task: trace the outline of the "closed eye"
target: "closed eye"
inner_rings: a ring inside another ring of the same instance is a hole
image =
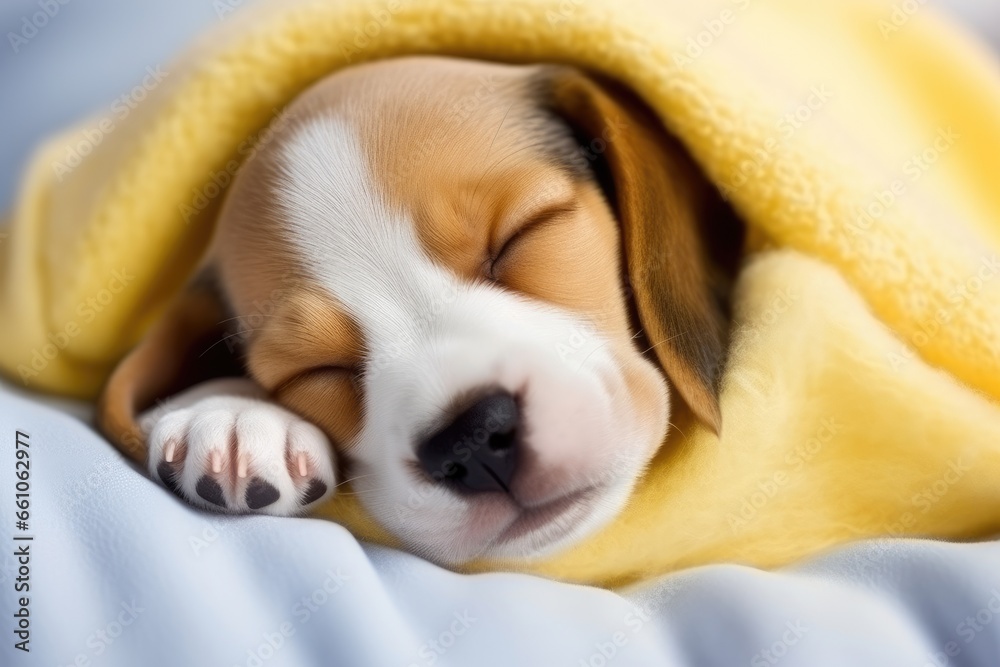
[[[287,378],[283,380],[273,389],[272,394],[276,396],[280,396],[282,392],[302,381],[306,380],[318,375],[328,376],[331,380],[340,379],[355,382],[360,376],[360,369],[343,366],[329,365],[322,365],[299,371]]]
[[[504,241],[498,251],[491,253],[488,270],[488,274],[491,279],[496,280],[504,262],[514,250],[533,234],[543,228],[560,221],[576,211],[578,207],[575,202],[566,202],[541,209],[532,215],[512,234]]]

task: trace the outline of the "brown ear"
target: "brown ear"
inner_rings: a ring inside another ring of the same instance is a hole
[[[144,410],[197,383],[216,377],[242,374],[241,365],[231,345],[225,345],[226,310],[215,288],[206,280],[191,286],[176,299],[163,316],[115,369],[104,388],[98,404],[97,415],[99,428],[124,454],[139,462],[144,462],[146,455],[145,437],[138,425],[137,416]]]
[[[621,223],[626,268],[639,321],[666,375],[699,420],[718,433],[721,427],[717,385],[724,354],[724,318],[711,292],[709,262],[701,240],[703,216],[707,215],[710,198],[717,195],[680,144],[665,132],[660,121],[632,93],[613,83],[600,81],[567,67],[543,68],[543,76],[548,78],[553,110],[570,124],[583,143],[583,159],[591,162]]]

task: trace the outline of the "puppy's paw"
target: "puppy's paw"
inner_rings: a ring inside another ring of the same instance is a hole
[[[284,516],[301,513],[330,496],[335,486],[333,450],[326,436],[319,428],[266,399],[257,386],[247,379],[228,379],[207,382],[173,398],[169,403],[143,414],[139,420],[148,436],[148,467],[153,477],[193,504],[217,510],[236,513],[255,512]]]

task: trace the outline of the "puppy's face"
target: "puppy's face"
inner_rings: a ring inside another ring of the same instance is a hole
[[[245,342],[249,372],[275,399],[322,427],[331,437],[353,487],[371,514],[413,549],[444,563],[545,554],[595,529],[618,512],[666,433],[671,398],[662,370],[643,354],[657,341],[637,326],[624,290],[623,233],[619,211],[599,182],[600,144],[584,153],[572,126],[554,110],[548,70],[429,58],[413,58],[357,67],[332,76],[303,95],[290,107],[287,121],[238,174],[219,222],[213,258],[230,306],[238,318],[266,315]],[[635,131],[624,117],[607,125],[602,140],[610,145]]]

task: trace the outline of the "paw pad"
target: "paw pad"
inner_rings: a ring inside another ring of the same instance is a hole
[[[253,510],[257,510],[272,504],[280,498],[280,492],[271,484],[259,477],[253,477],[246,490],[245,499],[248,507]]]
[[[299,503],[304,506],[316,501],[326,494],[328,487],[323,481],[317,478],[313,478],[310,482],[305,493]]]
[[[223,494],[223,490],[219,483],[207,475],[203,475],[199,480],[196,486],[196,492],[200,497],[209,502],[220,507],[226,507],[225,499]]]
[[[171,491],[195,505],[235,513],[251,511],[277,515],[290,515],[302,512],[304,507],[325,498],[336,487],[332,447],[322,431],[302,418],[267,400],[259,392],[253,395],[251,382],[234,396],[231,378],[225,386],[229,394],[213,393],[207,382],[171,400],[171,410],[150,413],[140,418],[149,430],[149,471]],[[219,393],[224,386],[217,383]]]

